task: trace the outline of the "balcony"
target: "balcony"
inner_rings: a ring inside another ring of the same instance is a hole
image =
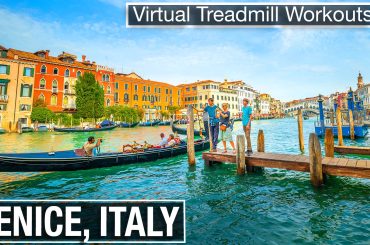
[[[56,88],[52,88],[52,93],[58,93],[58,89]]]
[[[72,110],[76,109],[76,104],[75,103],[71,103],[69,104],[63,104],[62,108],[64,109],[68,109],[69,110],[74,109]]]
[[[7,95],[0,95],[0,102],[7,103],[9,98],[9,96]]]
[[[67,89],[64,89],[64,94],[67,95],[75,95],[75,92],[71,90]]]

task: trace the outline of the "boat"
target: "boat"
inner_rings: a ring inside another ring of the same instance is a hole
[[[37,129],[38,132],[47,132],[48,131],[48,127],[43,125],[42,126],[38,126]]]
[[[0,134],[5,134],[6,132],[6,130],[2,128],[0,128]]]
[[[59,151],[51,153],[46,152],[36,153],[20,153],[0,154],[0,172],[34,172],[67,171],[73,171],[107,167],[153,161],[160,159],[167,158],[188,153],[187,152],[187,144],[183,142],[183,144],[173,147],[154,149],[154,148],[135,153],[101,153],[96,156],[90,157],[84,156],[80,156],[76,152],[79,150]],[[195,151],[202,151],[210,148],[209,141],[200,140],[194,142]]]
[[[242,121],[242,118],[236,118],[235,117],[234,122]]]
[[[122,122],[124,123],[120,123],[119,126],[119,127],[126,128],[131,128],[135,127],[140,123],[138,122],[132,123],[128,123]]]
[[[173,132],[178,134],[187,135],[187,130],[186,128],[176,127],[175,124],[172,124],[172,130]],[[195,130],[194,128],[194,135],[196,136],[200,136],[200,130]],[[202,130],[202,135],[205,135],[205,130]]]
[[[162,121],[157,125],[162,126],[167,126],[171,124],[171,122],[169,121]]]
[[[159,121],[154,121],[152,122],[144,122],[139,124],[139,126],[144,127],[156,126],[157,125],[161,122]]]
[[[310,118],[307,116],[303,116],[304,121],[305,120],[308,120]]]
[[[80,127],[70,128],[60,128],[54,127],[54,131],[59,132],[87,132],[104,131],[111,130],[117,127],[117,125],[111,125],[113,126],[109,126],[98,128],[84,128]]]
[[[318,137],[324,137],[325,135],[326,129],[332,129],[332,130],[334,137],[338,137],[338,130],[337,126],[325,126],[327,125],[323,126],[325,127],[315,126],[315,132]],[[367,135],[368,131],[368,130],[367,126],[361,125],[355,125],[354,128],[354,134],[356,138],[363,138]],[[350,138],[350,126],[348,125],[343,125],[342,128],[342,136],[346,138]]]
[[[22,127],[21,130],[22,128],[22,133],[34,132],[34,129],[31,127]]]

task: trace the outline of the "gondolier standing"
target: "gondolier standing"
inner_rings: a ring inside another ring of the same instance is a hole
[[[82,146],[84,147],[82,147],[85,152],[85,155],[88,156],[92,156],[93,154],[93,149],[96,148],[100,147],[100,145],[102,141],[101,139],[98,139],[97,143],[95,145],[95,138],[92,136],[91,135],[88,139],[88,141]]]
[[[247,153],[249,156],[252,152],[252,149],[250,136],[251,128],[251,122],[253,117],[252,108],[249,104],[248,106],[249,102],[248,99],[244,98],[243,100],[242,115],[242,120],[243,128],[247,142]]]

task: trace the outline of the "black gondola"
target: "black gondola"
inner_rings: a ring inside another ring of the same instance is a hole
[[[138,122],[134,123],[121,123],[120,122],[119,127],[126,128],[131,128],[135,127],[140,123]]]
[[[144,127],[156,126],[161,122],[159,121],[154,121],[150,122],[144,122],[139,124],[139,126]]]
[[[54,131],[59,132],[87,132],[104,131],[111,130],[117,127],[117,125],[113,125],[111,126],[107,126],[99,128],[89,128],[85,129],[81,127],[79,128],[60,128],[54,127]]]
[[[173,123],[172,126],[172,131],[175,133],[183,135],[187,135],[187,129],[185,128],[176,127]],[[194,135],[196,136],[200,136],[200,130],[194,130]],[[202,135],[205,135],[205,130],[202,130]]]
[[[133,153],[103,153],[93,157],[78,156],[73,150],[56,152],[52,155],[46,152],[40,153],[22,153],[0,154],[0,172],[21,172],[66,171],[84,170],[89,169],[108,167],[133,163],[139,163],[158,160],[157,159],[167,158],[187,153],[187,147],[186,142],[182,144],[174,147],[155,149],[148,149],[143,152]],[[200,151],[209,149],[209,141],[200,140],[194,143],[195,151]]]

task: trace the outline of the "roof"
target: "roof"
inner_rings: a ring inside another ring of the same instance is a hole
[[[58,57],[62,58],[67,56],[70,57],[76,57],[73,55],[71,55],[67,53],[63,53],[57,57],[52,56],[48,55],[44,57],[39,56],[34,53],[12,49],[12,48],[8,50],[8,55],[10,58],[14,58],[15,54],[16,56],[17,54],[19,59],[31,61],[41,63],[49,63],[54,64],[71,67],[75,67],[90,70],[95,70],[95,65],[91,63],[84,63],[77,61],[76,60],[72,63],[65,62],[59,59]],[[47,52],[49,51],[40,50],[42,51],[38,51],[35,53]]]
[[[2,51],[4,51],[9,50],[4,47],[5,46],[0,45],[0,50]]]
[[[177,86],[172,85],[168,83],[164,82],[155,81],[147,79],[141,79],[129,76],[127,74],[117,73],[115,75],[115,81],[118,82],[130,82],[143,83],[147,83],[159,86],[166,86],[175,88]]]
[[[143,78],[136,73],[134,72],[132,72],[128,74],[122,73],[117,73],[116,75],[128,77],[133,78],[144,80]]]

